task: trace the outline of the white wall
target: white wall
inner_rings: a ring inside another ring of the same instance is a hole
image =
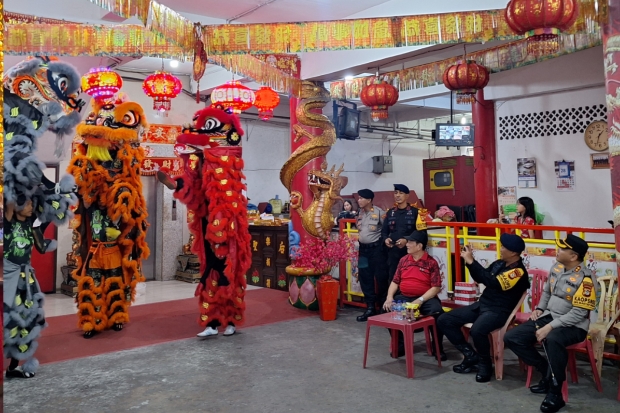
[[[394,183],[401,183],[407,185],[410,189],[415,191],[419,198],[424,198],[424,189],[422,169],[422,159],[451,156],[450,152],[444,148],[437,148],[427,142],[405,141],[391,141],[389,145],[392,151],[393,173],[373,174],[372,156],[388,155],[388,143],[383,143],[382,139],[363,139],[353,141],[343,140],[338,140],[327,156],[329,167],[334,164],[338,167],[343,163],[345,171],[340,175],[348,176],[348,185],[340,192],[345,195],[355,193],[360,189],[368,188],[374,191],[392,191]]]
[[[535,157],[537,162],[538,188],[517,188],[517,196],[530,196],[546,216],[544,223],[552,225],[609,228],[608,220],[612,217],[611,182],[609,169],[591,170],[590,154],[595,152],[590,150],[584,143],[584,137],[582,133],[504,140],[497,140],[498,171],[498,186],[517,186],[517,158],[528,157]],[[508,116],[604,104],[605,100],[604,88],[598,87],[578,91],[547,94],[543,96],[511,100],[496,105],[498,118]],[[576,187],[575,192],[556,192],[556,179],[554,164],[556,160],[575,161]],[[498,120],[497,125],[498,138],[500,133]]]

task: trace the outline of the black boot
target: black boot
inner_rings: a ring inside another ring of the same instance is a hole
[[[547,363],[546,365],[536,368],[542,373],[542,377],[537,385],[530,386],[530,392],[537,394],[545,394],[549,393],[551,382],[550,372]]]
[[[476,376],[476,381],[481,383],[490,382],[492,374],[493,371],[491,358],[488,356],[479,356],[479,362],[477,366],[478,372]]]
[[[561,381],[558,386],[550,385],[550,391],[545,398],[542,403],[540,407],[541,412],[546,413],[553,413],[557,412],[566,405],[561,393],[562,383]]]
[[[462,345],[457,345],[456,348],[463,353],[465,357],[461,364],[453,366],[453,371],[460,374],[464,374],[469,373],[476,370],[476,366],[479,362],[479,356],[469,344]]]
[[[355,319],[359,322],[366,322],[369,316],[370,317],[376,315],[376,312],[374,303],[368,303],[366,311]]]

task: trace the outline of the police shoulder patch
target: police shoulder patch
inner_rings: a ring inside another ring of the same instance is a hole
[[[507,291],[515,286],[524,273],[524,270],[520,268],[508,270],[497,275],[496,277],[503,291]]]
[[[591,277],[585,276],[581,284],[573,296],[572,303],[574,307],[582,308],[590,311],[596,309],[596,291]]]

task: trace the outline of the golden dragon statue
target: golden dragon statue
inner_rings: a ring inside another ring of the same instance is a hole
[[[325,88],[308,81],[303,81],[301,91],[301,101],[296,111],[298,123],[292,126],[296,134],[295,142],[304,137],[309,139],[295,150],[280,171],[280,179],[291,195],[290,206],[300,215],[303,227],[310,235],[318,238],[327,239],[334,224],[334,218],[331,213],[331,208],[336,200],[341,199],[340,190],[348,183],[348,178],[340,176],[343,166],[336,170],[334,166],[328,171],[326,162],[322,163],[320,170],[311,170],[308,174],[308,184],[313,194],[313,200],[307,209],[303,210],[303,197],[300,192],[291,190],[293,178],[307,163],[314,159],[325,156],[336,142],[336,136],[335,129],[331,121],[323,114],[310,112],[314,109],[322,109],[330,100],[330,94]],[[322,129],[322,134],[314,135],[307,130],[303,126]]]

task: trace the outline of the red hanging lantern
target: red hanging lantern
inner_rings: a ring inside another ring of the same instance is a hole
[[[255,98],[254,92],[249,88],[243,85],[238,81],[230,81],[223,85],[216,88],[212,91],[211,97],[212,105],[215,106],[221,106],[225,109],[230,109],[234,113],[238,114],[250,108],[254,104]]]
[[[457,98],[457,103],[462,104],[470,104],[474,102],[477,90],[484,88],[489,82],[489,71],[484,67],[471,60],[463,60],[447,68],[443,75],[443,82],[446,88],[456,92]]]
[[[105,100],[114,96],[121,88],[123,83],[120,75],[106,67],[100,67],[96,68],[93,68],[81,78],[81,85],[83,91],[97,100]]]
[[[376,80],[374,84],[364,87],[361,92],[360,97],[363,104],[371,109],[371,116],[373,121],[378,121],[381,119],[387,119],[389,115],[388,112],[388,108],[396,103],[399,97],[399,91],[393,86],[384,81]]]
[[[146,95],[153,98],[153,109],[163,112],[167,111],[171,109],[171,99],[175,98],[182,91],[182,83],[178,78],[169,73],[163,71],[159,71],[147,77],[143,83],[143,89]]]
[[[260,120],[267,121],[273,117],[273,109],[280,103],[280,98],[278,94],[273,90],[269,87],[263,86],[259,90],[255,92],[255,100],[254,104],[258,109],[258,115]]]
[[[510,0],[505,10],[505,18],[511,29],[520,35],[525,35],[528,42],[528,53],[538,56],[555,53],[559,50],[559,34],[572,26],[578,16],[578,1],[574,0]]]

